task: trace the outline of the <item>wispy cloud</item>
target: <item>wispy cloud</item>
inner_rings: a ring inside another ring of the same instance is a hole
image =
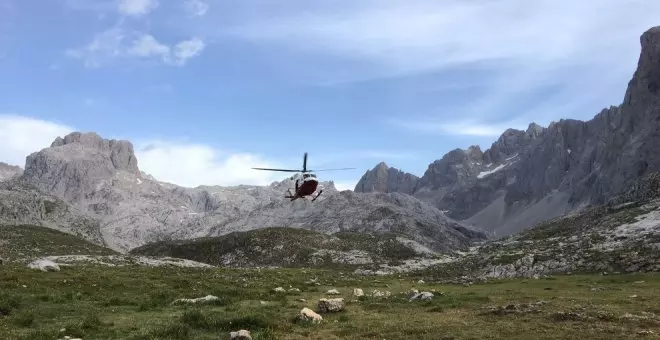
[[[120,13],[129,16],[141,16],[145,15],[154,10],[161,4],[156,0],[119,0],[118,5],[118,9]]]
[[[186,0],[183,5],[185,10],[189,16],[204,16],[208,11],[210,7],[208,4],[202,1],[198,0]]]
[[[460,69],[483,69],[482,76],[461,82],[463,102],[453,106],[450,113],[443,108],[420,113],[410,122],[410,111],[393,117],[402,127],[414,131],[491,136],[498,135],[513,122],[523,127],[532,121],[546,123],[562,116],[585,118],[621,99],[611,94],[622,93],[635,66],[639,51],[639,35],[650,27],[658,24],[657,17],[660,12],[660,2],[643,0],[604,0],[595,2],[563,0],[500,0],[496,1],[430,0],[397,1],[393,0],[357,0],[343,6],[319,9],[309,5],[301,9],[250,16],[224,32],[231,37],[269,48],[282,48],[292,55],[327,71],[321,84],[339,85],[363,80],[431,74]],[[448,88],[439,77],[435,86]],[[288,1],[292,9],[299,1]]]
[[[173,56],[174,58],[174,62],[178,65],[184,65],[187,61],[189,59],[199,55],[204,49],[206,45],[202,39],[196,37],[189,40],[183,41],[177,44],[174,48]]]
[[[117,26],[95,35],[92,41],[85,46],[66,50],[66,55],[73,58],[82,60],[85,66],[89,68],[97,68],[109,63],[118,58],[158,58],[164,63],[168,65],[182,66],[186,64],[188,60],[199,55],[205,47],[204,41],[198,37],[194,37],[188,40],[180,41],[172,47],[158,41],[155,37],[150,34],[141,33],[127,30]]]
[[[631,28],[638,35],[639,30],[655,20],[660,7],[659,3],[642,0],[607,0],[592,2],[561,0],[541,0],[530,2],[522,0],[476,1],[449,0],[443,1],[420,0],[414,1],[369,1],[361,0],[342,10],[314,12],[307,10],[273,18],[265,17],[236,27],[230,31],[234,36],[260,43],[273,43],[301,51],[313,51],[349,60],[365,61],[393,71],[421,71],[486,60],[533,60],[537,63],[560,62],[571,62],[577,58],[586,57],[585,52],[596,47],[607,47],[611,41],[621,40]]]
[[[449,135],[459,135],[483,137],[496,137],[500,135],[508,128],[525,129],[529,123],[510,121],[493,124],[487,124],[477,121],[468,121],[442,122],[438,119],[432,119],[424,121],[417,120],[407,121],[395,119],[391,119],[387,122],[394,126],[408,130],[417,133],[440,134]]]

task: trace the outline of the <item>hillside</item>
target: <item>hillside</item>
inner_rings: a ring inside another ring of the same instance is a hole
[[[538,277],[543,275],[588,272],[619,272],[623,273],[646,272],[660,272],[660,173],[652,173],[641,178],[623,193],[604,204],[586,209],[578,213],[548,221],[535,227],[499,240],[490,241],[476,247],[448,265],[438,265],[428,269],[429,275],[447,278],[465,276],[478,280],[491,278],[526,277]]]
[[[89,216],[79,209],[70,205],[56,196],[44,194],[36,188],[17,177],[0,183],[0,225],[32,225],[50,228],[72,235],[78,236],[97,245],[105,245],[99,221]]]
[[[508,129],[485,152],[475,145],[465,150],[456,148],[431,164],[418,182],[413,195],[446,212],[448,216],[502,236],[509,235],[555,217],[577,212],[586,207],[601,204],[620,193],[642,176],[660,169],[660,159],[657,152],[660,146],[660,65],[657,61],[660,57],[660,27],[654,27],[643,33],[640,39],[641,50],[637,68],[629,82],[622,104],[603,110],[588,121],[564,119],[544,127],[531,123],[526,131]],[[389,192],[401,184],[388,185]],[[366,173],[363,180],[373,175]],[[356,191],[363,191],[362,187],[356,187]]]
[[[188,259],[200,262],[226,267],[319,267],[339,265],[363,265],[397,263],[401,261],[423,256],[433,257],[434,253],[430,250],[395,234],[383,233],[379,234],[373,233],[340,232],[330,235],[297,228],[264,228],[245,232],[235,232],[217,237],[210,237],[191,240],[152,243],[131,250],[130,254],[152,256],[165,256]]]
[[[361,178],[356,185],[354,191],[357,192],[382,192],[386,193],[391,192],[397,192],[409,194],[413,194],[417,188],[419,178],[412,174],[406,173],[398,169],[388,166],[386,163],[382,162],[372,169],[367,171]]]
[[[0,257],[7,261],[23,261],[47,256],[68,255],[114,255],[118,253],[109,249],[84,240],[81,238],[49,228],[29,225],[13,226],[0,225]]]

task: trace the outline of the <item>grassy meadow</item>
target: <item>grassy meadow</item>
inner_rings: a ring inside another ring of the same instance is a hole
[[[660,274],[557,276],[535,280],[520,279],[463,285],[445,285],[418,281],[426,278],[413,276],[360,276],[346,272],[304,269],[240,269],[155,267],[108,267],[91,265],[67,266],[58,272],[39,272],[18,264],[0,266],[0,339],[58,339],[67,336],[89,339],[229,339],[229,331],[248,329],[254,339],[503,339],[614,339],[655,338],[660,334]],[[301,309],[307,306],[315,311],[318,300],[323,297],[342,297],[347,301],[344,311],[323,315],[321,324],[310,324],[294,320]],[[219,300],[200,305],[172,305],[175,299],[204,297],[208,294],[218,296]],[[411,288],[436,293],[431,301],[407,301]],[[392,292],[388,298],[370,296],[373,290]],[[352,297],[353,288],[362,288],[367,296],[359,298]],[[337,288],[342,295],[328,296],[325,291]],[[272,290],[280,286],[288,290],[284,294]],[[288,291],[292,287],[301,291]]]

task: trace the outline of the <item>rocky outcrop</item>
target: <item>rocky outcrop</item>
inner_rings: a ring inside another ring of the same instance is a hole
[[[9,181],[0,182],[0,225],[11,226],[32,225],[45,227],[61,231],[68,234],[75,235],[99,245],[105,245],[101,233],[99,221],[87,215],[83,212],[55,196],[45,194],[18,179],[13,179]]]
[[[87,133],[73,132],[63,138],[58,137],[50,147],[34,153],[27,157],[23,178],[45,192],[53,194],[63,198],[70,202],[81,203],[86,199],[86,195],[95,190],[98,184],[105,180],[111,179],[119,172],[125,172],[139,176],[139,171],[131,142],[104,139],[95,133]]]
[[[8,180],[21,175],[23,171],[23,169],[17,166],[13,166],[3,162],[0,162],[0,182],[3,181]]]
[[[399,192],[408,194],[412,194],[415,192],[419,178],[412,174],[407,173],[395,168],[389,167],[383,161],[371,170],[368,170],[361,178],[355,187],[354,192],[360,192],[364,193],[369,192],[381,192],[385,193],[392,192]]]

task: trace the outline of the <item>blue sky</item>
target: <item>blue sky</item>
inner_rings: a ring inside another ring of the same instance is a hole
[[[479,144],[485,150],[507,127],[524,128],[533,121],[543,125],[562,118],[589,119],[603,108],[620,103],[639,56],[639,34],[660,23],[660,1],[647,0],[570,1],[566,0],[405,0],[306,1],[227,0],[0,0],[0,138],[7,141],[0,152],[0,160],[22,166],[26,155],[49,145],[54,137],[73,130],[94,131],[107,138],[129,139],[135,144],[141,169],[163,180],[187,186],[202,184],[266,184],[282,175],[248,170],[253,166],[299,167],[303,151],[310,152],[309,167],[354,167],[358,170],[323,174],[343,188],[352,188],[364,171],[381,161],[421,176],[431,162],[453,148]]]

